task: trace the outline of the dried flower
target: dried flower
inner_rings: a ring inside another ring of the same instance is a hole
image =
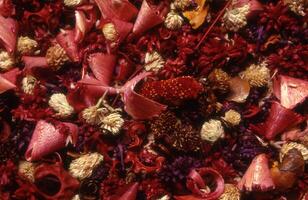
[[[64,2],[65,6],[72,7],[76,7],[80,5],[85,1],[83,0],[64,0]]]
[[[71,199],[74,200],[81,200],[79,195],[78,194],[76,195]]]
[[[227,29],[235,32],[237,31],[241,28],[247,25],[247,19],[246,17],[250,11],[250,5],[248,4],[243,5],[243,6],[231,9],[227,9],[226,12],[223,17],[223,23],[226,28]]]
[[[56,71],[60,69],[68,60],[69,62],[69,58],[66,53],[64,49],[58,44],[55,45],[49,48],[48,49],[46,53],[46,57],[48,65],[49,66],[50,66],[52,70]]]
[[[230,80],[230,76],[225,72],[222,69],[218,68],[219,69],[215,69],[209,74],[208,78],[210,83],[211,88],[214,90],[216,90],[222,93],[224,93],[228,92],[229,88],[229,84],[228,81]]]
[[[124,123],[124,118],[123,120],[122,115],[116,112],[114,113],[112,113],[104,117],[101,122],[101,129],[103,129],[107,130],[113,134],[114,135],[120,134],[119,133]]]
[[[96,167],[102,162],[104,158],[101,154],[97,153],[90,153],[83,155],[76,159],[71,162],[69,169],[70,174],[74,177],[79,179],[82,180],[90,176],[91,176],[92,173],[95,167]]]
[[[6,71],[13,67],[14,63],[14,59],[10,56],[8,52],[4,51],[1,51],[0,54],[0,71]]]
[[[145,64],[144,67],[146,71],[152,71],[156,72],[160,70],[164,66],[165,62],[161,55],[158,52],[154,51],[151,53],[147,52],[145,56],[145,61],[144,59]]]
[[[298,15],[303,16],[305,16],[306,15],[305,10],[305,4],[307,4],[307,1],[303,0],[283,0],[284,3],[287,4],[291,11]]]
[[[298,150],[302,155],[305,161],[307,161],[308,159],[308,148],[304,145],[299,143],[293,142],[289,142],[285,144],[284,144],[280,150],[280,155],[279,153],[280,159],[281,162],[282,160],[287,153],[292,149],[294,148]]]
[[[62,118],[68,117],[72,115],[74,111],[73,107],[69,105],[69,104],[65,95],[61,93],[54,93],[50,98],[48,103],[50,107],[51,107],[57,112],[56,115]]]
[[[166,27],[171,30],[175,30],[180,28],[182,25],[184,21],[182,17],[177,13],[173,11],[172,11],[168,13],[166,17],[165,22],[164,22]]]
[[[221,121],[212,119],[207,122],[204,123],[202,127],[201,132],[200,132],[202,140],[205,140],[213,143],[223,136],[224,135],[224,131]]]
[[[257,65],[253,64],[250,66],[243,72],[240,75],[241,78],[248,81],[251,86],[256,87],[260,87],[264,86],[268,84],[270,79],[270,71],[267,67],[267,66],[266,62],[262,62],[261,64]]]
[[[20,36],[18,39],[17,46],[17,50],[20,54],[25,55],[29,55],[34,53],[38,46],[38,43],[34,40],[26,36],[24,37],[25,36]]]
[[[228,111],[227,111],[222,119],[228,123],[229,125],[234,126],[239,125],[239,124],[241,121],[241,117],[240,113],[239,113],[236,111],[232,109]]]
[[[173,3],[173,4],[175,8],[180,10],[183,11],[189,8],[190,7],[191,7],[195,4],[194,0],[175,0]]]
[[[118,37],[118,34],[114,24],[112,23],[107,23],[103,26],[102,30],[104,37],[108,40],[112,42],[116,41]]]
[[[240,200],[241,196],[241,194],[237,187],[235,185],[231,184],[225,184],[224,191],[224,192],[219,198],[219,200]]]
[[[18,167],[18,172],[23,175],[29,180],[32,182],[34,182],[34,173],[36,165],[37,164],[35,164],[31,162],[25,161],[20,161]]]
[[[29,94],[33,94],[33,91],[37,83],[37,79],[34,77],[30,75],[25,76],[22,80],[22,89],[24,93]]]

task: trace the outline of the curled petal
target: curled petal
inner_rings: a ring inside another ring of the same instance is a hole
[[[61,31],[56,37],[57,42],[59,43],[62,48],[63,48],[70,59],[75,62],[79,62],[80,60],[78,45],[78,40],[76,43],[75,38],[75,31],[71,30],[61,30]]]
[[[125,188],[120,188],[116,195],[112,195],[114,196],[108,198],[108,200],[134,200],[136,199],[139,183],[135,182],[136,183],[133,183],[124,187]]]
[[[0,42],[5,48],[8,52],[13,53],[15,50],[17,39],[18,25],[16,21],[14,19],[10,18],[6,18],[1,15],[0,16],[0,25],[1,23],[0,30]]]
[[[165,159],[163,158],[165,157],[160,157],[160,156],[156,158],[156,165],[154,166],[147,166],[145,165],[141,162],[136,154],[132,152],[129,152],[126,154],[125,163],[131,162],[132,164],[133,171],[136,173],[144,172],[149,173],[156,172],[160,170],[163,163]]]
[[[85,34],[92,28],[95,23],[97,18],[94,7],[91,5],[86,5],[79,7],[75,12],[76,23],[75,30],[75,41],[76,43],[80,43],[84,38]],[[87,17],[88,15],[89,17],[88,19]],[[85,13],[87,13],[87,16],[86,15]]]
[[[256,157],[255,157],[247,170],[241,180],[238,184],[238,188],[243,191],[267,191],[275,188],[274,182],[273,182],[268,164],[268,159],[266,155],[267,154],[261,154]]]

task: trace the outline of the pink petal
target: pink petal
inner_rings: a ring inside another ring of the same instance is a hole
[[[97,19],[96,13],[94,8],[93,5],[85,5],[77,8],[77,9],[75,12],[76,23],[75,28],[75,41],[76,43],[80,43],[84,38],[85,34],[92,28],[95,23]]]
[[[13,53],[15,50],[17,38],[18,26],[17,22],[14,19],[10,18],[6,18],[0,15],[0,25],[1,23],[0,30],[0,43],[5,47],[8,52]]]
[[[24,70],[32,70],[33,68],[40,67],[48,67],[47,60],[45,57],[39,57],[27,56],[23,56],[22,59],[23,63],[24,61],[25,66]]]
[[[13,84],[16,84],[17,78],[19,74],[20,76],[21,72],[18,68],[15,68],[11,70],[6,72],[3,74],[2,73],[2,77],[9,81]]]
[[[0,94],[1,94],[9,90],[16,88],[16,85],[11,82],[10,81],[3,77],[3,75],[0,75]]]
[[[57,41],[66,52],[66,53],[70,59],[74,62],[79,62],[80,60],[78,45],[76,41],[75,40],[75,31],[71,30],[61,30],[61,31],[56,37],[56,39]]]
[[[119,193],[115,195],[110,198],[110,200],[136,200],[137,193],[139,184],[136,182],[132,184],[127,187],[127,186],[123,188],[119,189],[121,190],[117,192]]]
[[[281,105],[282,105],[287,108],[291,109],[293,108],[300,103],[301,103],[307,98],[308,94],[308,81],[303,80],[281,75],[278,78],[274,79],[273,90],[274,88],[274,94],[280,101]]]
[[[238,184],[238,188],[243,191],[266,191],[271,190],[275,188],[274,183],[271,176],[270,170],[268,164],[268,159],[266,155],[267,154],[261,154],[256,157],[255,157],[247,170],[241,180]]]

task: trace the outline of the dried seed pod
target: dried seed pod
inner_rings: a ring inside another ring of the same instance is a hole
[[[303,157],[300,151],[295,148],[292,148],[287,152],[283,158],[279,168],[282,171],[286,171],[294,173],[299,176],[300,175],[304,172],[305,162]]]
[[[240,103],[241,103],[245,102],[249,94],[250,90],[250,86],[249,82],[238,77],[233,77],[235,78],[231,78],[229,82],[230,88],[230,94],[227,98],[227,100],[234,101]]]
[[[20,161],[18,167],[18,172],[24,176],[29,180],[32,182],[34,182],[34,173],[36,165],[37,164],[31,163],[33,162],[24,161]]]
[[[52,70],[56,71],[60,69],[68,60],[69,62],[69,58],[66,53],[64,49],[58,44],[56,44],[48,49],[46,53],[46,57],[48,66],[51,67]]]
[[[230,80],[230,76],[225,72],[222,69],[218,68],[220,69],[215,69],[210,73],[208,77],[210,84],[211,88],[214,90],[219,92],[220,93],[227,93],[229,90],[229,85],[228,81]]]
[[[304,145],[299,143],[293,142],[289,142],[285,144],[284,144],[280,150],[280,161],[282,161],[284,157],[290,150],[294,148],[298,150],[302,155],[305,161],[307,161],[308,159],[308,148]]]
[[[102,30],[104,37],[108,40],[112,42],[116,41],[117,40],[119,36],[116,29],[114,24],[112,23],[107,23],[103,26]]]

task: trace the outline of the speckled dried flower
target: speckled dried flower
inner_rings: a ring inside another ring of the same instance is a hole
[[[239,124],[241,121],[241,117],[240,113],[239,113],[236,111],[232,109],[231,109],[227,111],[222,119],[229,125],[234,126],[239,125]]]
[[[18,167],[18,172],[27,178],[29,181],[34,182],[34,173],[36,165],[37,164],[31,163],[33,162],[24,161],[20,161]]]
[[[249,12],[250,8],[249,4],[248,4],[243,5],[243,6],[231,9],[227,9],[226,12],[223,17],[223,23],[226,28],[228,30],[236,32],[247,24],[247,19],[246,17]]]
[[[230,80],[230,76],[225,72],[222,69],[218,68],[219,69],[215,69],[209,74],[208,78],[210,83],[211,88],[214,90],[216,90],[222,93],[224,93],[228,92],[229,88],[229,84],[228,81]]]
[[[173,11],[172,11],[168,13],[166,17],[165,22],[164,22],[166,27],[171,30],[175,30],[180,28],[183,24],[184,21],[182,17],[177,13]]]
[[[114,24],[112,23],[107,23],[103,26],[102,30],[104,37],[108,40],[112,42],[116,41],[118,37],[118,34]]]
[[[219,200],[240,200],[241,196],[241,193],[240,192],[236,186],[232,184],[225,184],[224,188],[224,192],[219,198]]]
[[[82,155],[78,158],[72,161],[69,167],[69,171],[72,176],[79,179],[80,180],[82,180],[90,176],[91,176],[92,173],[95,167],[96,167],[102,162],[104,158],[101,154],[97,153],[87,153],[89,154]]]
[[[85,1],[83,0],[64,0],[64,5],[70,7],[75,7],[80,5]]]
[[[22,80],[21,85],[22,83],[22,89],[24,93],[29,94],[33,94],[33,91],[37,83],[37,79],[34,77],[30,75],[25,76]]]
[[[0,54],[0,71],[6,71],[12,68],[15,62],[14,63],[14,59],[8,52],[4,51],[1,51]]]
[[[288,152],[288,151],[294,148],[298,150],[302,155],[305,161],[307,161],[308,159],[308,148],[304,145],[299,143],[293,142],[287,142],[289,143],[285,143],[280,150],[280,154],[279,155],[281,162],[283,158]]]
[[[34,40],[26,36],[22,36],[18,38],[17,46],[17,50],[20,54],[25,55],[29,55],[34,53],[37,49],[38,45],[37,41]]]
[[[224,130],[221,121],[212,119],[207,122],[204,123],[201,130],[200,135],[201,133],[201,139],[207,141],[214,143],[216,141],[224,135]]]
[[[123,120],[122,115],[116,112],[114,113],[109,114],[102,119],[100,127],[101,129],[106,130],[115,135],[119,134],[122,127],[124,123],[124,118]]]
[[[69,104],[65,95],[61,93],[54,93],[50,98],[48,103],[50,107],[52,107],[56,112],[56,116],[58,116],[62,118],[68,117],[72,115],[74,111],[73,107],[69,105]]]
[[[146,71],[152,71],[156,72],[160,70],[164,66],[165,62],[161,55],[158,52],[154,51],[152,52],[147,52],[145,56],[145,63],[144,67]]]
[[[68,60],[69,62],[69,58],[66,53],[64,49],[58,44],[55,45],[49,48],[48,49],[46,53],[46,57],[48,66],[51,67],[52,70],[56,71],[60,69]]]
[[[240,72],[240,77],[243,79],[248,81],[251,86],[256,87],[260,87],[265,86],[269,83],[270,77],[270,71],[267,67],[266,61],[259,64],[260,65],[253,64],[246,69],[246,70],[241,73]]]
[[[303,0],[283,0],[284,3],[287,4],[291,11],[298,15],[303,16],[307,15],[306,14],[305,7],[306,6],[308,5],[307,1]]]

